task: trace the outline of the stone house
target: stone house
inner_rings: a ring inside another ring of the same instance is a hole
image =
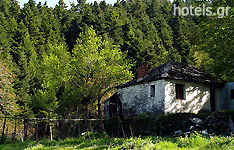
[[[144,113],[155,115],[159,114],[178,113],[197,113],[200,111],[204,111],[227,110],[234,109],[234,82],[225,82],[214,77],[213,77],[205,72],[191,66],[187,64],[175,62],[170,61],[151,70],[147,62],[141,63],[138,67],[138,74],[137,79],[132,80],[127,83],[122,84],[117,87],[118,91],[110,98],[104,103],[105,116],[108,118],[117,114],[122,114],[129,116],[135,116]]]

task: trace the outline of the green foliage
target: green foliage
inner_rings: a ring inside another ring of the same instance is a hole
[[[68,76],[67,71],[69,66],[70,56],[65,45],[61,43],[62,44],[56,45],[49,44],[49,48],[50,52],[48,52],[48,55],[44,53],[44,59],[41,66],[43,71],[43,76],[42,89],[40,89],[36,90],[36,93],[34,97],[33,105],[32,107],[38,111],[44,111],[48,113],[53,112],[57,109],[58,105],[57,97],[57,93],[58,93],[60,88],[64,85],[67,80]]]
[[[18,108],[16,104],[16,98],[17,98],[14,92],[13,85],[13,83],[15,76],[11,71],[5,62],[0,59],[0,112],[3,114],[14,114],[19,111],[17,110]]]
[[[115,150],[122,149],[143,149],[147,150],[156,149],[161,149],[165,150],[172,149],[170,150],[177,149],[189,150],[206,149],[234,149],[234,142],[232,137],[216,137],[218,136],[210,137],[204,137],[198,134],[194,134],[189,137],[176,137],[178,138],[170,137],[154,137],[156,136],[148,137],[142,137],[120,138],[111,138],[107,136],[103,136],[95,137],[96,133],[90,133],[90,136],[85,137],[83,136],[73,139],[69,139],[54,141],[50,141],[46,140],[37,142],[28,141],[21,143],[22,142],[4,144],[0,145],[0,149],[25,149],[29,150],[40,149],[101,149],[111,149]]]
[[[49,8],[46,3],[43,6],[41,3],[37,4],[33,0],[29,0],[22,9],[16,0],[2,0],[0,6],[0,48],[2,49],[0,57],[17,77],[13,82],[18,105],[24,114],[32,115],[41,112],[45,112],[42,114],[64,114],[65,110],[69,113],[74,115],[78,106],[82,112],[89,107],[93,113],[97,110],[96,104],[100,105],[104,97],[113,92],[114,87],[121,83],[126,82],[132,77],[129,70],[136,74],[136,64],[142,61],[148,61],[152,67],[157,66],[170,60],[189,63],[195,66],[206,70],[214,75],[226,80],[233,80],[233,30],[232,26],[234,9],[233,8],[233,1],[229,0],[220,2],[216,0],[206,4],[216,8],[219,6],[230,6],[229,15],[221,19],[212,17],[178,16],[173,16],[173,3],[183,7],[187,4],[180,0],[172,2],[164,0],[154,0],[118,1],[112,6],[103,1],[99,3],[86,3],[85,0],[79,0],[77,5],[73,4],[70,8],[62,0],[53,8]],[[202,6],[202,2],[195,1],[194,5]]]
[[[203,65],[209,65],[206,69],[214,75],[219,77],[225,80],[234,80],[234,72],[233,68],[234,64],[233,57],[234,59],[233,44],[233,39],[230,37],[233,37],[234,32],[233,31],[232,25],[234,20],[233,16],[234,12],[233,5],[234,7],[233,1],[214,1],[209,5],[215,9],[217,9],[217,7],[227,7],[227,6],[231,7],[228,11],[228,16],[224,16],[223,18],[217,18],[219,17],[212,18],[206,17],[200,18],[200,24],[201,34],[203,35],[204,39],[202,46],[202,47],[207,54],[210,58],[208,63],[204,62]]]
[[[98,106],[100,112],[100,102],[103,96],[104,96],[110,91],[120,84],[127,81],[132,77],[132,73],[129,70],[131,66],[130,66],[125,58],[124,53],[121,52],[118,46],[112,45],[107,41],[96,35],[95,31],[91,28],[90,28],[79,36],[81,37],[77,39],[77,43],[74,47],[71,61],[70,76],[70,81],[74,86],[84,104],[92,104],[97,101],[99,105]]]

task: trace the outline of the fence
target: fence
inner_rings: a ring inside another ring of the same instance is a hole
[[[10,138],[13,140],[19,140],[23,141],[29,139],[38,141],[38,140],[47,138],[51,140],[56,139],[62,139],[70,137],[77,137],[81,135],[83,133],[88,131],[97,130],[102,130],[103,126],[103,120],[99,119],[60,119],[38,118],[33,118],[14,116],[3,116],[5,117],[0,117],[1,126],[0,127],[1,136],[1,140],[4,140],[6,138]]]

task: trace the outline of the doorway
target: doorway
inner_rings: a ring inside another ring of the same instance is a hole
[[[216,111],[215,102],[215,88],[210,88],[210,101],[211,111]]]

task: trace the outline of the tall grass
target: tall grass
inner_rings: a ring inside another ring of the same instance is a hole
[[[38,142],[30,141],[11,143],[0,145],[0,149],[9,150],[20,150],[24,149],[29,150],[43,150],[62,149],[60,150],[67,149],[82,149],[89,150],[95,149],[99,150],[104,149],[111,149],[115,150],[122,149],[140,149],[149,150],[153,149],[158,150],[158,149],[163,150],[172,150],[176,149],[189,150],[193,150],[212,149],[210,150],[219,149],[234,149],[234,142],[233,138],[228,136],[224,137],[221,136],[205,137],[195,133],[189,136],[181,137],[159,137],[155,136],[141,137],[119,138],[111,138],[106,135],[100,135],[92,133],[89,133],[84,136],[78,138],[53,141],[44,140]]]

